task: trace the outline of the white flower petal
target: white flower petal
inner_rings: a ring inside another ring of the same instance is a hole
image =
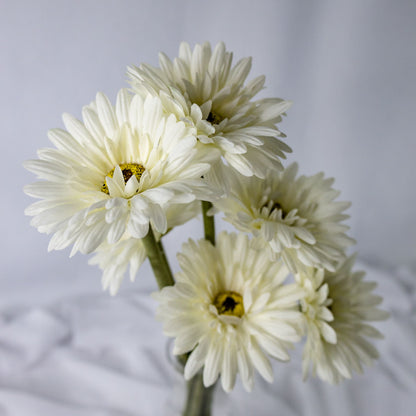
[[[103,127],[107,137],[113,138],[114,134],[116,131],[118,126],[115,115],[114,110],[108,98],[102,93],[98,93],[96,97],[97,111],[98,116]]]

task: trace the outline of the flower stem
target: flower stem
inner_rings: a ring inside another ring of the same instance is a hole
[[[153,231],[151,226],[149,226],[149,231],[147,235],[142,240],[144,244],[146,251],[148,257],[156,279],[160,290],[161,289],[166,286],[174,285],[174,279],[163,248],[161,241],[157,242],[156,241]]]
[[[209,241],[215,246],[215,221],[214,216],[211,216],[207,215],[208,210],[212,207],[212,203],[207,201],[202,201],[202,211],[203,215],[204,227],[205,239]]]
[[[203,380],[202,372],[200,372],[187,382],[187,399],[184,411],[182,415],[185,416],[210,416],[211,412],[212,402],[215,385],[208,387],[209,388],[204,387]]]

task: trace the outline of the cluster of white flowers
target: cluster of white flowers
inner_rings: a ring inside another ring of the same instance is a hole
[[[263,75],[246,82],[251,66],[251,58],[242,59],[233,66],[231,54],[221,42],[212,50],[208,43],[191,48],[184,42],[173,62],[164,53],[159,56],[160,69],[145,64],[127,69],[132,90],[121,89],[113,106],[104,94],[98,93],[95,101],[83,109],[81,122],[66,113],[63,118],[66,130],[52,129],[48,136],[56,148],[39,149],[38,159],[26,162],[25,167],[42,179],[24,188],[26,193],[41,200],[26,208],[39,232],[53,234],[48,249],[61,249],[72,245],[72,252],[95,253],[90,262],[103,269],[103,286],[115,295],[127,270],[133,280],[148,253],[143,239],[151,232],[159,242],[168,231],[188,221],[200,211],[200,200],[212,203],[211,216],[220,213],[239,230],[239,234],[221,233],[215,246],[209,240],[189,241],[178,256],[181,270],[175,277],[175,283],[154,295],[160,304],[157,315],[163,322],[165,334],[175,338],[174,354],[189,354],[184,370],[185,378],[189,379],[202,369],[205,387],[214,384],[220,375],[224,390],[231,391],[239,374],[245,389],[252,390],[255,369],[269,382],[273,379],[270,357],[282,361],[289,360],[288,350],[304,336],[304,377],[312,368],[312,374],[332,383],[351,377],[352,371],[359,372],[377,356],[377,351],[366,339],[382,335],[366,322],[386,318],[386,314],[376,307],[382,300],[371,293],[376,285],[363,281],[363,274],[351,271],[355,259],[345,252],[354,241],[346,234],[348,227],[343,223],[349,203],[335,200],[340,193],[332,188],[333,181],[320,173],[310,177],[297,175],[297,164],[283,167],[282,160],[291,148],[279,138],[285,137],[277,127],[291,103],[279,98],[254,99],[265,83]]]

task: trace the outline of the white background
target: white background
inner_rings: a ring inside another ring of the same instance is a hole
[[[22,191],[23,185],[34,181],[34,176],[22,168],[22,161],[36,157],[37,148],[51,146],[45,134],[50,127],[62,127],[61,114],[66,111],[80,118],[81,107],[93,100],[97,91],[104,91],[113,101],[119,88],[126,86],[125,66],[145,62],[156,65],[158,50],[174,58],[180,42],[224,41],[237,59],[253,55],[252,77],[265,73],[267,89],[261,95],[290,99],[294,103],[281,126],[293,151],[287,161],[299,161],[301,173],[311,174],[321,171],[336,178],[335,187],[341,190],[341,199],[353,201],[350,216],[351,236],[356,239],[361,264],[379,284],[387,307],[392,313],[392,321],[381,325],[388,338],[378,345],[383,357],[378,368],[335,390],[318,382],[302,385],[305,396],[289,392],[278,399],[289,403],[285,414],[332,414],[331,406],[345,396],[344,406],[337,414],[361,414],[365,406],[377,406],[378,414],[404,414],[416,404],[411,394],[416,392],[415,372],[405,364],[414,359],[416,246],[415,135],[416,103],[416,2],[410,0],[298,1],[294,0],[124,1],[28,1],[0,0],[0,107],[2,171],[0,215],[1,221],[0,261],[0,415],[84,415],[116,415],[151,414],[151,394],[143,396],[141,410],[135,410],[134,387],[130,393],[108,395],[111,375],[93,372],[90,363],[116,362],[121,373],[139,359],[129,350],[126,356],[116,354],[134,344],[126,320],[141,333],[144,324],[137,325],[133,310],[125,307],[143,292],[155,288],[147,263],[141,270],[134,285],[126,281],[119,296],[114,299],[100,292],[100,270],[87,265],[86,255],[68,259],[68,251],[47,253],[48,238],[29,226],[30,219],[23,215],[24,208],[32,202]],[[172,264],[180,240],[201,235],[201,224],[197,220],[166,240]],[[82,370],[92,378],[84,383],[97,393],[91,395],[73,373],[60,367],[71,361],[69,353],[84,357]],[[289,388],[281,377],[292,377],[296,386],[302,382],[298,366],[294,363],[276,371],[276,383],[267,389]],[[86,340],[79,342],[84,314],[90,317]],[[115,326],[125,342],[107,343]],[[152,302],[144,298],[154,332]],[[52,358],[57,344],[66,351],[60,358]],[[326,400],[309,405],[317,393]],[[149,330],[149,337],[163,343],[163,339]],[[70,394],[76,383],[81,393]],[[59,387],[51,388],[51,380],[58,380]],[[136,376],[147,372],[139,365]]]

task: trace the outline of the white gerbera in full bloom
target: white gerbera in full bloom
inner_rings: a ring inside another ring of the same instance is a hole
[[[376,307],[381,303],[382,298],[372,293],[377,283],[364,281],[364,272],[352,272],[352,267],[354,263],[354,255],[345,261],[335,273],[319,271],[309,271],[305,274],[296,275],[296,279],[306,292],[305,298],[301,300],[301,308],[304,315],[307,338],[303,354],[303,371],[305,380],[311,368],[312,375],[333,384],[340,382],[343,378],[351,378],[353,370],[358,373],[363,373],[362,364],[371,365],[374,359],[378,359],[378,353],[375,347],[366,338],[382,338],[381,333],[366,322],[387,319],[388,313]]]
[[[237,235],[223,232],[219,236],[217,246],[213,246],[209,241],[202,240],[197,243],[191,240],[183,246],[183,251],[178,256],[181,271],[176,275],[176,284],[171,287],[166,287],[154,295],[159,302],[157,316],[163,322],[165,334],[175,338],[173,353],[178,355],[190,352],[184,371],[185,378],[189,380],[203,367],[203,382],[206,387],[214,384],[219,375],[225,392],[232,390],[238,372],[246,389],[250,391],[253,386],[254,368],[270,383],[273,378],[272,370],[268,356],[284,361],[289,360],[288,350],[299,337],[301,318],[297,303],[304,292],[295,284],[282,285],[289,272],[281,262],[272,262],[267,254],[253,248],[247,236],[243,234]]]
[[[192,51],[188,43],[180,44],[179,56],[172,61],[162,52],[159,57],[160,69],[145,64],[127,69],[133,91],[139,94],[151,93],[159,95],[163,101],[166,111],[175,114],[178,119],[188,121],[196,127],[199,140],[206,144],[212,144],[219,148],[225,160],[234,168],[245,176],[255,175],[264,178],[266,168],[281,168],[280,160],[292,149],[276,137],[282,135],[276,126],[291,103],[278,98],[269,98],[256,100],[252,98],[263,88],[265,77],[260,76],[246,83],[246,79],[251,69],[251,58],[242,59],[232,67],[232,53],[226,51],[224,43],[220,42],[215,47],[213,52],[209,43],[197,44]]]
[[[134,238],[127,231],[118,242],[111,244],[106,241],[101,244],[94,252],[94,256],[90,259],[89,264],[98,265],[103,271],[102,280],[103,290],[109,290],[111,295],[115,295],[118,291],[127,269],[129,269],[129,278],[133,282],[140,267],[147,257],[146,250],[142,239]],[[188,204],[180,204],[170,205],[166,211],[168,232],[175,227],[183,224],[196,216],[201,210],[200,201],[197,200]],[[161,234],[156,232],[155,239],[160,242]]]
[[[345,259],[345,249],[355,241],[345,234],[349,227],[340,222],[349,217],[342,212],[351,204],[347,202],[333,201],[340,193],[332,188],[333,178],[324,178],[323,172],[310,177],[304,176],[296,177],[298,167],[294,162],[282,172],[269,171],[267,177],[263,180],[254,177],[248,178],[233,174],[231,169],[223,168],[223,172],[209,174],[214,176],[220,174],[226,184],[226,196],[214,203],[216,210],[225,213],[225,219],[242,231],[249,232],[267,242],[274,253],[280,256],[292,272],[297,272],[299,268],[306,267],[324,268],[333,272],[338,263]]]
[[[38,150],[39,159],[26,162],[25,167],[36,174],[42,181],[26,186],[25,193],[42,200],[27,207],[26,214],[34,217],[31,222],[40,232],[53,233],[48,249],[61,249],[73,243],[72,255],[76,252],[89,253],[106,241],[113,245],[127,232],[134,238],[145,238],[151,223],[156,232],[163,234],[167,229],[166,210],[172,203],[189,203],[206,188],[201,178],[210,168],[208,153],[195,150],[197,143],[194,129],[177,120],[174,116],[166,117],[159,98],[150,96],[144,98],[137,96],[131,97],[126,90],[120,90],[114,108],[104,94],[97,94],[96,101],[83,109],[83,123],[68,114],[63,117],[67,131],[55,128],[49,132],[49,138],[56,147]]]

